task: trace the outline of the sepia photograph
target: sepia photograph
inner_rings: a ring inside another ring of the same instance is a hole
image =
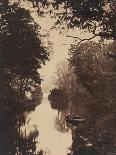
[[[116,0],[0,0],[0,155],[116,155]]]

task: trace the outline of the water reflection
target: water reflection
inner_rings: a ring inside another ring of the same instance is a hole
[[[67,127],[66,126],[65,119],[63,119],[63,120],[58,117],[56,117],[55,122],[55,126],[56,130],[57,130],[63,133],[66,132],[68,132],[69,131]]]
[[[25,128],[24,133],[22,130],[20,125],[19,127],[19,117],[20,116],[16,115],[11,115],[11,113],[8,113],[8,110],[7,113],[2,114],[0,118],[2,118],[1,122],[0,123],[0,155],[42,155],[42,150],[38,151],[36,149],[37,139],[39,135],[39,133],[36,127],[35,126],[34,130],[31,130],[31,132],[27,133],[27,129]],[[23,123],[25,116],[21,117],[20,118],[23,118],[23,120],[21,119],[21,124],[25,124]],[[23,126],[24,128],[25,126],[25,125]]]
[[[58,110],[53,110],[50,105],[48,99],[48,94],[44,94],[43,97],[42,104],[38,105],[35,109],[36,110],[29,113],[25,112],[26,113],[15,114],[9,113],[7,112],[2,114],[0,118],[2,118],[0,123],[0,155],[79,155],[84,155],[85,151],[87,155],[87,153],[84,146],[85,146],[85,140],[82,138],[81,133],[79,135],[79,131],[76,127],[72,127],[66,126],[65,119],[66,114],[69,113],[67,109],[60,110],[58,114]]]
[[[38,131],[39,129],[39,134],[37,146],[38,149],[41,148],[44,150],[47,155],[67,155],[68,149],[71,146],[72,142],[72,138],[71,133],[67,128],[65,125],[65,116],[63,113],[58,116],[58,114],[57,110],[53,110],[50,105],[48,99],[48,94],[44,94],[42,104],[38,106],[35,110],[35,112],[30,114],[29,116],[31,119],[28,125],[28,129],[29,131],[32,127],[33,129],[33,124],[36,124],[37,126]],[[60,131],[59,129],[60,127]]]
[[[20,154],[29,155],[37,155],[35,154],[39,155],[39,152],[36,151],[37,138],[39,134],[39,133],[36,127],[35,128],[35,129],[28,134],[27,135],[26,127],[24,132],[21,132],[19,139],[19,141],[17,143],[17,155],[22,155]]]

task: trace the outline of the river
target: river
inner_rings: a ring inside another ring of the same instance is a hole
[[[26,125],[26,131],[29,133],[35,126],[38,131],[39,131],[39,135],[37,139],[37,143],[36,146],[37,150],[39,150],[41,149],[47,152],[46,154],[49,155],[67,155],[68,150],[72,143],[72,137],[70,129],[63,132],[57,129],[56,126],[56,120],[58,116],[58,112],[57,111],[52,109],[49,103],[48,98],[48,94],[46,93],[44,93],[42,103],[38,106],[36,107],[35,111],[31,112],[28,116],[27,120],[29,120],[27,124]]]

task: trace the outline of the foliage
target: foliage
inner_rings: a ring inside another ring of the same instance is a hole
[[[81,29],[86,30],[92,33],[93,33],[94,37],[99,36],[104,39],[116,39],[116,20],[115,22],[116,16],[116,5],[115,0],[106,0],[108,1],[102,0],[96,0],[98,1],[90,0],[55,0],[50,3],[50,2],[46,0],[41,0],[43,1],[38,1],[43,4],[43,8],[46,4],[46,6],[49,6],[51,3],[53,7],[53,10],[50,11],[50,14],[54,12],[54,18],[58,19],[57,20],[56,24],[61,24],[64,22],[67,24],[68,28],[72,28],[77,27]],[[40,5],[39,4],[37,0],[36,2],[36,6]],[[35,1],[33,0],[33,4]],[[62,7],[62,12],[61,10]]]
[[[54,76],[54,81],[56,82],[54,82],[56,86],[62,88],[67,96],[68,100],[68,104],[67,108],[69,108],[70,103],[73,103],[75,96],[76,87],[76,83],[75,76],[70,67],[70,64],[68,63],[68,59],[67,61],[63,61],[61,62],[57,65],[57,69]]]
[[[0,86],[3,94],[4,93],[5,98],[6,96],[8,97],[10,93],[14,92],[18,95],[19,95],[20,99],[18,98],[19,101],[23,101],[21,100],[25,98],[25,93],[26,91],[30,91],[32,86],[36,84],[40,84],[41,82],[40,76],[37,69],[41,68],[41,65],[44,64],[46,59],[47,61],[49,54],[45,48],[42,44],[41,40],[39,37],[38,30],[38,26],[34,21],[30,14],[26,9],[18,7],[15,3],[14,5],[7,5],[2,11],[0,22],[0,77],[1,81]]]
[[[68,69],[68,61],[64,61],[60,62],[57,66],[57,69],[55,73],[53,78],[54,80],[54,82],[57,87],[62,87],[60,88],[64,89],[64,92],[65,90],[67,94],[69,94],[70,92],[69,88],[70,90],[70,86],[71,82],[70,84],[70,78],[71,74],[69,70]],[[68,82],[68,86],[67,84]]]
[[[34,7],[37,6],[41,3],[43,8],[45,5],[47,6],[49,2],[46,0],[30,0],[28,1],[32,2]]]
[[[49,0],[27,0],[33,3],[33,7],[38,7],[37,11],[39,15],[42,14],[42,15],[48,13],[50,14],[52,18],[56,18],[57,21],[55,25],[64,23],[66,24],[68,28],[72,28],[76,27],[82,30],[85,30],[90,32],[94,35],[93,36],[92,38],[87,38],[88,40],[93,38],[99,36],[103,39],[111,39],[115,40],[116,38],[116,20],[115,22],[116,16],[116,5],[115,0],[106,0],[108,1],[102,0],[95,1],[93,0],[55,0],[50,2]],[[77,39],[81,40],[81,39],[77,37]],[[8,2],[8,0],[7,0],[7,4]],[[46,10],[47,8],[47,12]]]
[[[82,0],[67,0],[69,1],[61,0],[57,0],[55,1],[56,5],[61,4],[63,4],[65,10],[62,17],[61,18],[69,23],[69,27],[74,27],[74,26],[78,27],[82,29],[87,29],[91,32],[96,36],[100,36],[103,38],[111,39],[115,39],[116,37],[116,31],[115,33],[116,27],[116,21],[115,23],[116,14],[115,9],[116,11],[116,5],[115,0],[106,1],[102,0],[95,1],[93,0],[86,0],[88,1]],[[69,8],[70,12],[68,14],[68,10]]]
[[[57,20],[56,25],[59,24],[65,23],[66,24],[68,28],[72,28],[76,27],[82,30],[85,30],[90,32],[94,35],[90,38],[85,39],[88,40],[95,38],[94,37],[100,36],[103,39],[111,39],[115,40],[116,38],[116,20],[115,22],[116,16],[116,5],[115,0],[106,0],[108,1],[102,0],[95,1],[93,0],[55,0],[50,2],[49,0],[27,0],[33,3],[33,7],[38,7],[37,11],[39,15],[48,13],[52,16],[51,17],[56,19]],[[6,2],[3,3],[6,5],[8,4],[8,0]],[[73,38],[76,38],[82,41],[80,38],[76,37]],[[46,10],[47,8],[47,12]]]
[[[108,59],[107,54],[112,48],[112,52],[114,56],[113,49],[114,44],[100,46],[98,43],[92,42],[87,42],[89,43],[84,43],[77,47],[75,46],[74,45],[71,49],[71,57],[70,62],[73,68],[73,70],[77,78],[77,82],[78,86],[77,91],[76,89],[77,99],[78,99],[75,105],[75,107],[79,107],[77,108],[78,110],[81,106],[81,115],[84,115],[86,118],[86,124],[85,122],[81,131],[82,136],[84,136],[100,151],[98,152],[103,152],[107,150],[105,149],[114,145],[116,139],[115,130],[115,126],[114,122],[115,120],[115,116],[116,104],[115,106],[116,98],[116,93],[115,95],[116,89],[116,74],[114,70],[114,65],[115,67],[116,63],[113,59]],[[113,132],[109,134],[109,131]]]
[[[51,90],[49,95],[48,98],[50,102],[52,108],[55,109],[61,110],[67,107],[68,101],[67,95],[66,94],[62,88],[55,88]]]

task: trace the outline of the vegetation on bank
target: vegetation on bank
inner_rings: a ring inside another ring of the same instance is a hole
[[[0,27],[0,51],[1,49],[0,56],[0,97],[1,103],[0,105],[2,110],[11,108],[11,105],[17,108],[19,106],[23,106],[27,100],[26,96],[26,92],[31,92],[31,89],[35,87],[35,85],[40,85],[41,83],[41,79],[38,70],[42,66],[40,65],[45,64],[45,61],[48,60],[49,53],[43,45],[38,33],[39,28],[37,24],[35,23],[28,10],[25,9],[20,7],[16,4],[11,5],[7,5],[3,4],[1,12]]]
[[[86,119],[85,123],[81,124],[81,126],[77,127],[77,136],[79,133],[80,137],[84,137],[88,141],[84,143],[91,143],[95,150],[97,150],[97,154],[106,154],[108,150],[112,149],[112,147],[116,145],[115,130],[115,121],[116,113],[115,115],[116,108],[115,104],[116,100],[116,73],[115,69],[116,67],[115,50],[116,44],[115,42],[107,44],[103,44],[94,42],[86,42],[81,44],[80,43],[80,47],[75,45],[70,48],[70,58],[68,62],[67,68],[64,69],[64,65],[62,62],[57,71],[54,79],[56,82],[56,86],[62,88],[68,100],[66,108],[70,108],[69,112],[85,117]],[[78,143],[76,136],[73,143]],[[56,95],[57,100],[58,99],[59,95]],[[78,145],[74,146],[78,148]],[[64,103],[61,101],[62,105]],[[68,94],[65,92],[69,92]]]
[[[63,0],[48,1],[46,0],[37,1],[39,0],[28,0],[33,3],[33,7],[37,7],[38,15],[43,14],[43,15],[48,14],[57,21],[54,26],[60,26],[60,30],[64,30],[66,28],[78,28],[86,32],[90,32],[93,36],[81,39],[77,36],[68,35],[67,37],[71,37],[78,40],[78,42],[71,46],[70,51],[69,49],[70,59],[68,65],[68,70],[62,69],[58,69],[56,83],[57,88],[53,89],[49,95],[49,99],[53,108],[62,110],[68,106],[69,108],[73,107],[70,111],[86,117],[86,122],[81,126],[81,130],[77,130],[75,136],[72,148],[72,154],[76,154],[83,153],[74,149],[81,145],[79,145],[78,136],[83,137],[97,150],[97,154],[101,155],[106,155],[109,150],[116,145],[116,135],[115,128],[116,108],[115,104],[116,100],[116,55],[115,51],[116,47],[116,21],[115,23],[116,15],[116,5],[115,0],[108,0],[110,1],[100,0],[96,1],[92,0],[80,0],[82,1],[72,0],[67,1]],[[24,105],[28,101],[26,97],[26,92],[31,92],[31,88],[42,83],[38,71],[48,58],[49,54],[44,47],[38,33],[38,26],[30,15],[30,12],[24,8],[22,8],[17,4],[10,5],[9,0],[1,0],[0,5],[0,114],[1,124],[0,128],[3,134],[0,135],[4,139],[8,140],[4,142],[0,141],[0,146],[4,145],[7,148],[2,148],[7,152],[3,152],[0,148],[1,154],[5,155],[10,153],[15,154],[17,153],[17,143],[24,145],[26,144],[27,151],[21,148],[23,153],[34,154],[35,152],[36,143],[29,143],[28,139],[22,139],[20,134],[20,126],[25,123]],[[87,42],[96,37],[100,37],[100,43],[92,42]],[[105,44],[104,39],[108,40],[111,39],[113,43]],[[29,138],[30,142],[35,142],[31,135]],[[19,5],[22,1],[18,1]],[[17,141],[17,137],[21,140]],[[52,8],[49,10],[49,5]],[[8,134],[9,140],[6,137]],[[33,144],[35,145],[27,145],[29,144]],[[15,137],[14,139],[13,133]]]
[[[50,102],[52,108],[55,109],[60,110],[58,111],[65,109],[68,105],[68,98],[63,89],[61,88],[55,88],[51,90],[49,95],[48,98]]]
[[[108,44],[100,44],[93,42],[87,42],[89,43],[84,43],[79,46],[73,46],[70,51],[71,53],[70,63],[73,68],[73,71],[76,77],[77,81],[77,88],[75,94],[76,92],[77,100],[76,105],[78,113],[86,117],[87,120],[82,129],[80,132],[80,134],[86,137],[91,144],[96,148],[97,152],[97,154],[107,154],[107,151],[112,149],[113,145],[114,147],[116,143],[115,132],[115,119],[116,115],[115,114],[116,108],[115,104],[116,100],[116,74],[115,70],[116,66],[116,62],[115,57],[111,57],[111,55],[115,56],[115,50],[116,44],[115,42]]]
[[[39,155],[44,153],[41,151],[36,152],[36,145],[37,141],[38,133],[37,129],[26,135],[26,129],[24,134],[21,130],[21,126],[24,126],[26,123],[27,112],[34,110],[37,105],[40,104],[42,97],[35,100],[29,99],[26,95],[31,92],[41,85],[41,80],[40,75],[38,71],[48,58],[49,53],[42,43],[41,38],[39,34],[39,25],[36,24],[34,20],[31,16],[29,11],[21,7],[17,4],[10,4],[8,0],[0,2],[0,154],[4,155],[13,154],[11,155],[20,154],[35,154]],[[39,91],[38,94],[40,93],[42,96],[42,92]]]

